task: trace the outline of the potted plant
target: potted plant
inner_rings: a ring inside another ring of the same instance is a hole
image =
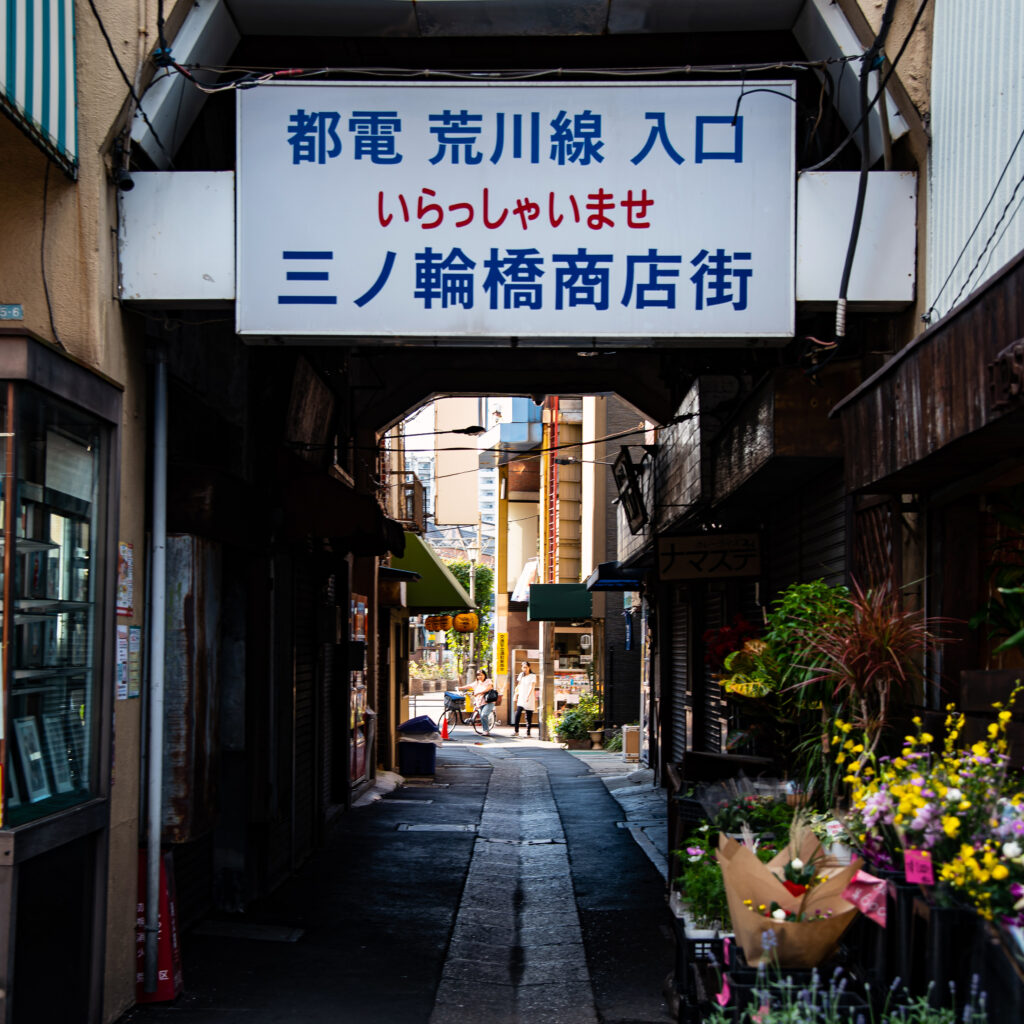
[[[592,749],[593,739],[590,733],[599,729],[601,722],[601,698],[595,694],[584,694],[580,699],[576,706],[563,712],[554,724],[554,730],[559,742],[563,742],[571,749]]]

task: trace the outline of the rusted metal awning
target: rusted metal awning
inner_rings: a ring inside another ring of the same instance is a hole
[[[914,340],[834,407],[833,414],[840,416],[844,438],[847,489],[913,492],[940,486],[1020,457],[1024,435],[1024,356],[1013,355],[1024,336],[1024,257],[1021,253],[980,289]]]
[[[337,479],[327,474],[311,474],[292,477],[287,483],[284,498],[285,515],[289,536],[296,539],[311,535],[336,540],[353,553],[361,555],[383,555],[390,552],[401,557],[405,549],[405,534],[400,524],[388,518],[372,496],[356,492]]]

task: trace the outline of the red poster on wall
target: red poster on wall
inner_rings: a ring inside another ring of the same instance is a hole
[[[173,867],[170,851],[161,856],[159,892],[157,976],[156,991],[144,992],[146,889],[146,851],[141,850],[139,854],[139,880],[136,925],[136,945],[137,969],[136,1000],[140,1003],[169,1001],[174,999],[183,991],[183,978],[177,925]]]

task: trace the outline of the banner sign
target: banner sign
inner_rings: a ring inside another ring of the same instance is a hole
[[[760,572],[759,538],[757,534],[707,534],[691,536],[663,537],[658,539],[658,562],[659,578],[663,580],[687,580],[758,576]]]
[[[495,676],[500,676],[507,675],[509,670],[509,664],[508,660],[509,650],[509,637],[507,632],[497,632],[495,640]]]
[[[686,338],[790,337],[794,328],[794,84],[772,82],[772,88],[745,92],[741,83],[629,84],[409,84],[275,83],[237,91],[237,331],[254,336],[403,336]]]

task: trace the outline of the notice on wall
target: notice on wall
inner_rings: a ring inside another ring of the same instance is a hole
[[[134,553],[132,543],[118,542],[118,562],[116,604],[116,612],[118,616],[130,616],[134,614]]]
[[[129,626],[117,625],[115,670],[116,696],[117,700],[126,700],[128,696],[129,635]]]
[[[141,663],[142,641],[142,626],[129,626],[128,643],[128,698],[134,698],[139,697],[141,692],[141,683],[142,667]]]
[[[647,344],[652,337],[790,338],[794,329],[795,83],[772,81],[772,89],[748,90],[738,83],[275,83],[237,92],[237,330],[242,335],[607,337]]]

